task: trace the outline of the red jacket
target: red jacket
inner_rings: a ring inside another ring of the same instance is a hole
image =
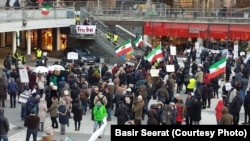
[[[176,105],[177,113],[176,118],[176,122],[183,122],[183,114],[184,106],[181,105],[177,103]]]
[[[222,113],[222,109],[224,108],[224,104],[222,100],[218,100],[217,104],[215,108],[216,114],[216,119],[219,120],[221,119]]]

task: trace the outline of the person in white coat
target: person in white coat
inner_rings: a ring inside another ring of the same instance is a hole
[[[44,98],[41,98],[39,103],[38,106],[38,115],[40,119],[39,127],[39,131],[43,132],[44,130],[44,123],[46,118],[46,114],[48,110],[47,111],[47,106],[46,102]]]

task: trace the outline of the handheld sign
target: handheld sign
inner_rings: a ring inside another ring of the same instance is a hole
[[[175,72],[175,66],[173,65],[166,65],[166,68],[167,72]]]
[[[26,69],[19,69],[20,79],[22,83],[28,83],[29,81],[29,77]]]
[[[67,59],[70,60],[78,60],[78,53],[74,52],[68,52],[67,55]]]

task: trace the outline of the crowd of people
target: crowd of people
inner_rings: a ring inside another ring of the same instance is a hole
[[[211,99],[218,99],[218,103],[214,109],[218,125],[239,125],[239,120],[241,107],[244,106],[245,116],[245,120],[244,124],[249,124],[250,108],[250,91],[247,91],[249,75],[249,60],[246,64],[240,56],[236,61],[230,55],[227,59],[225,75],[225,85],[223,86],[219,85],[219,80],[224,79],[224,75],[208,80],[205,79],[205,75],[209,72],[209,66],[224,57],[220,54],[216,54],[209,52],[204,52],[205,58],[202,62],[198,64],[195,49],[192,49],[184,61],[184,66],[182,67],[175,56],[170,55],[168,48],[164,50],[164,60],[151,64],[146,60],[142,58],[134,61],[135,63],[128,62],[124,64],[114,64],[111,69],[104,62],[99,70],[99,66],[81,66],[74,64],[70,71],[66,70],[56,70],[45,73],[35,73],[29,68],[23,68],[28,70],[29,83],[21,83],[19,72],[14,69],[5,68],[0,79],[0,104],[4,109],[7,93],[10,97],[10,108],[16,108],[17,99],[24,95],[28,96],[27,101],[21,103],[21,116],[27,129],[26,141],[32,134],[35,141],[38,132],[45,132],[44,125],[46,121],[46,115],[50,116],[51,122],[51,127],[49,130],[60,128],[61,135],[67,133],[67,126],[75,126],[75,131],[80,131],[82,118],[87,112],[91,113],[94,124],[93,133],[103,124],[103,119],[107,116],[107,121],[111,121],[113,116],[117,117],[117,124],[122,125],[126,124],[141,125],[143,120],[147,120],[146,125],[199,125],[201,120],[201,111],[207,108],[211,108]],[[0,127],[5,129],[0,137],[5,138],[9,128],[8,126],[1,127],[7,120],[5,117],[5,121],[0,119]],[[150,68],[159,69],[159,75],[156,77],[151,77]],[[169,64],[175,65],[175,72],[168,72],[165,67]],[[151,99],[156,99],[157,103],[148,104]],[[74,119],[74,125],[69,125],[70,119]],[[3,111],[0,111],[0,118],[3,119]],[[187,98],[183,99],[181,95],[187,94]],[[43,137],[46,138],[52,134],[51,132]],[[220,88],[222,89],[222,94],[218,93]],[[226,84],[230,83],[230,89]]]

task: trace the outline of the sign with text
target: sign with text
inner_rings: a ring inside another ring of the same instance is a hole
[[[176,46],[170,46],[170,54],[172,55],[176,55],[177,54],[176,51]]]
[[[24,94],[20,94],[18,101],[19,102],[24,104],[28,102],[27,101],[29,98],[29,96]]]
[[[167,72],[175,72],[175,66],[173,65],[166,65],[166,68]]]
[[[152,77],[159,77],[159,69],[150,69],[150,73]]]
[[[20,78],[22,83],[28,83],[29,81],[29,77],[26,69],[19,69]]]
[[[74,52],[68,52],[67,55],[67,59],[70,60],[78,60],[78,53]]]
[[[96,29],[96,25],[76,25],[76,33],[79,34],[95,34]]]

